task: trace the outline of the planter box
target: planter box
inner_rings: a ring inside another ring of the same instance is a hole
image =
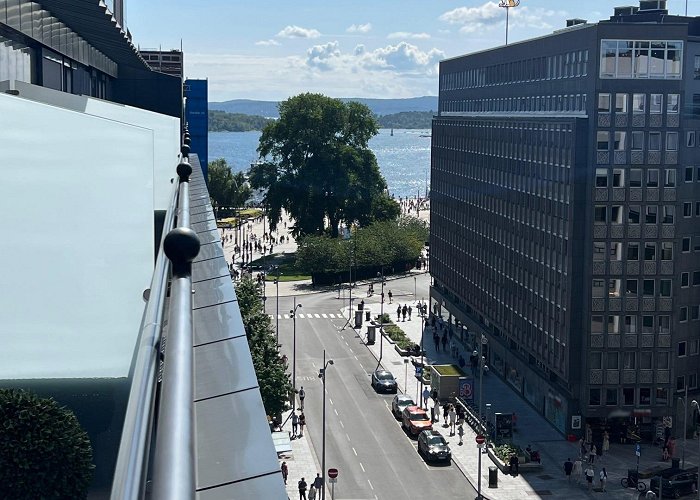
[[[437,390],[438,396],[438,400],[442,400],[459,396],[459,384],[460,378],[468,377],[457,365],[431,365],[430,368],[431,385],[432,389]]]
[[[409,356],[410,352],[407,350],[402,349],[397,345],[399,344],[395,344],[394,347],[395,349],[402,357]]]
[[[529,462],[525,463],[525,456],[523,455],[518,457],[519,461],[519,473],[534,471],[538,471],[543,468],[542,464],[535,462]],[[503,462],[496,456],[491,447],[487,448],[488,455],[492,461],[499,469],[503,474],[510,474],[510,465]]]

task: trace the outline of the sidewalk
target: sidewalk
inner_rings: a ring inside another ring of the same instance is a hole
[[[298,498],[299,494],[297,485],[302,476],[310,486],[317,474],[321,472],[321,468],[317,457],[313,449],[307,429],[306,428],[303,437],[292,439],[291,442],[292,452],[279,455],[279,463],[286,462],[288,469],[288,478],[286,486],[286,490],[290,499],[294,499]],[[292,435],[292,426],[291,419],[287,419],[291,413],[291,409],[283,414],[283,430]]]
[[[583,480],[578,485],[573,477],[568,483],[563,471],[563,463],[568,458],[574,460],[578,455],[578,443],[570,443],[500,378],[492,373],[483,377],[484,411],[487,403],[491,404],[491,416],[496,412],[517,412],[518,420],[514,441],[524,449],[528,444],[541,453],[542,469],[523,473],[515,477],[498,472],[498,488],[488,488],[488,467],[494,465],[486,453],[482,455],[482,492],[487,498],[502,500],[521,500],[525,498],[565,498],[569,500],[587,499],[601,494],[598,479],[598,472],[605,466],[608,476],[607,491],[610,498],[628,499],[639,498],[639,493],[632,489],[624,489],[619,481],[627,475],[628,468],[636,468],[635,446],[610,443],[610,450],[605,456],[596,458],[594,490],[589,493]],[[465,423],[464,446],[458,446],[458,436],[449,437],[449,428],[442,428],[442,422],[435,425],[448,440],[453,454],[453,461],[476,489],[478,474],[478,456],[475,440],[476,433]],[[384,341],[382,366],[395,374],[401,390],[415,398],[420,388],[411,363],[405,387],[404,380],[404,360],[385,337]],[[641,456],[639,464],[640,471],[670,467],[670,462],[660,462],[661,450],[650,445],[642,445]],[[441,364],[456,363],[456,359],[444,352],[436,352],[429,330],[423,342],[426,352],[426,364]],[[396,323],[415,342],[420,344],[421,317],[414,315],[411,320]],[[698,465],[697,441],[688,439],[684,463],[686,468]],[[395,297],[392,304],[385,302],[384,309],[391,314],[398,303],[410,305],[416,313],[416,301],[405,301],[400,297]],[[366,305],[372,309],[372,318],[379,314],[380,305],[378,296],[365,300]],[[380,350],[378,335],[376,343],[368,347],[378,360]],[[455,339],[459,351],[468,361],[470,353]],[[682,455],[682,442],[678,441],[676,449],[677,458]],[[367,327],[365,322],[359,334],[365,339]],[[346,306],[343,314],[349,313]]]

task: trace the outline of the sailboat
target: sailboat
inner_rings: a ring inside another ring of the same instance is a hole
[[[390,134],[392,136],[394,135],[394,131],[392,126]]]

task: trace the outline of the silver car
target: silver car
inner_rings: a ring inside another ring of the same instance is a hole
[[[393,399],[391,405],[391,410],[393,414],[397,419],[401,419],[402,413],[405,407],[417,405],[410,396],[403,394],[397,394]]]

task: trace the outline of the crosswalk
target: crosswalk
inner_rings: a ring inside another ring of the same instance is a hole
[[[297,316],[298,319],[346,319],[342,314],[338,313],[298,313]],[[271,319],[292,319],[292,316],[289,314],[280,314],[276,316],[275,314],[270,314]]]

